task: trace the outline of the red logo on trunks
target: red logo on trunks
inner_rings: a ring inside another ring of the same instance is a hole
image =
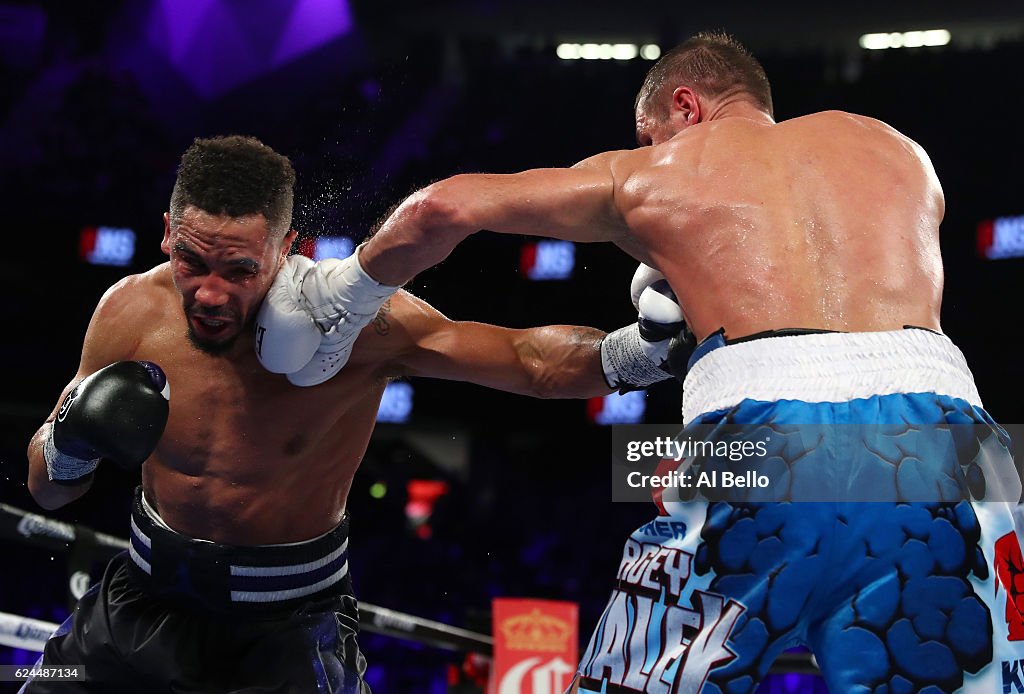
[[[1008,626],[1007,641],[1024,641],[1024,558],[1015,532],[1011,531],[997,540],[994,546],[994,567],[997,578],[997,588],[1000,583],[1007,592],[1007,597],[1005,618]]]
[[[666,516],[670,515],[666,510],[664,506],[663,497],[664,488],[660,487],[654,487],[651,492],[652,500],[657,507],[659,516]],[[668,459],[662,459],[659,463],[654,474],[657,476],[663,476],[669,474],[674,470],[679,468],[679,462]]]

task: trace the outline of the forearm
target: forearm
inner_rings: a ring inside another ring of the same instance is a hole
[[[48,474],[44,451],[45,441],[49,438],[52,422],[46,422],[33,437],[28,446],[27,455],[29,463],[28,486],[30,493],[38,504],[45,509],[50,510],[59,508],[77,499],[86,493],[92,485],[92,475],[79,484],[61,484],[51,481]]]
[[[359,261],[366,273],[381,284],[400,287],[420,272],[434,266],[446,258],[462,240],[480,228],[474,228],[444,191],[452,184],[448,181],[443,181],[415,193],[402,203],[369,241],[360,248]]]
[[[606,333],[596,329],[577,326],[546,326],[523,331],[516,345],[516,351],[530,379],[531,395],[544,398],[587,398],[605,395],[612,391],[604,377],[601,363],[600,344]]]
[[[536,169],[515,174],[463,174],[440,181],[412,195],[396,209],[373,238],[363,246],[359,258],[364,270],[381,284],[396,286],[405,283],[417,273],[439,263],[466,237],[482,229],[499,233],[544,236],[579,242],[616,241],[628,237],[628,231],[614,203],[614,178],[607,166],[577,169]]]

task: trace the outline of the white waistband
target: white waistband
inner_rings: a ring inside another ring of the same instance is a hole
[[[917,328],[887,332],[829,333],[762,338],[714,349],[697,361],[685,379],[682,411],[684,422],[688,423],[700,415],[729,408],[746,399],[761,401],[797,400],[807,402],[841,402],[878,395],[902,393],[934,393],[962,399],[980,408],[982,404],[973,377],[960,350],[944,335]]]
[[[145,492],[142,492],[141,497],[141,505],[146,513],[155,524],[164,529],[172,532],[176,532],[164,521],[155,508],[153,508],[146,497]]]

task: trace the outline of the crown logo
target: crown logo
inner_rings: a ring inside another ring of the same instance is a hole
[[[561,652],[565,650],[572,633],[572,627],[569,622],[549,615],[543,614],[535,607],[532,612],[508,618],[501,623],[500,629],[507,640],[509,648],[513,650],[522,650],[552,652]]]

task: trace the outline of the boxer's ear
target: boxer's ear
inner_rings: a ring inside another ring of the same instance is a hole
[[[292,229],[283,237],[282,244],[280,251],[280,257],[282,263],[287,256],[288,256],[293,245],[297,237],[297,230]]]
[[[169,213],[165,212],[163,215],[163,221],[164,231],[163,238],[161,242],[161,249],[166,255],[170,256],[170,228]]]
[[[677,117],[682,122],[689,126],[700,122],[701,113],[700,102],[697,94],[687,86],[679,86],[673,91],[670,107],[670,117]]]

